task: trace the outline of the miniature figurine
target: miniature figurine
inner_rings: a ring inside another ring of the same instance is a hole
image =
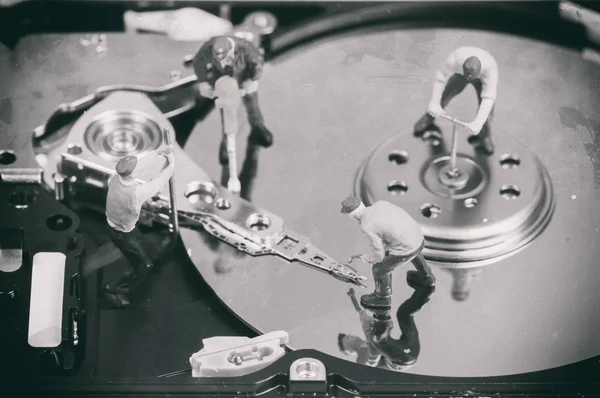
[[[374,320],[372,316],[360,306],[356,299],[354,289],[350,288],[347,294],[351,298],[354,308],[359,314],[362,329],[365,336],[365,340],[357,336],[343,334],[343,333],[338,334],[338,346],[341,352],[346,355],[357,354],[356,363],[375,367],[380,361],[381,355],[375,347],[370,341],[368,336],[374,323]]]
[[[257,91],[264,61],[263,57],[251,43],[243,39],[233,36],[216,36],[204,43],[195,56],[193,62],[194,71],[198,79],[200,93],[203,98],[215,99],[214,87],[217,80],[223,76],[232,76],[242,87],[243,102],[246,109],[251,130],[249,140],[254,143],[266,148],[271,147],[273,140],[272,134],[266,127],[259,107]],[[226,137],[222,138],[219,155],[221,165],[227,164],[227,152]]]
[[[494,153],[494,146],[491,139],[490,124],[493,114],[497,91],[498,75],[498,66],[492,55],[488,52],[482,49],[474,47],[460,47],[449,55],[442,66],[437,72],[432,95],[427,112],[415,125],[414,132],[417,137],[421,135],[427,130],[441,130],[434,122],[435,118],[443,113],[449,102],[457,95],[461,93],[468,84],[473,84],[478,96],[479,106],[475,119],[467,125],[472,134],[468,141],[473,145],[480,148],[485,154],[490,155]]]
[[[109,236],[114,244],[123,254],[130,264],[125,273],[109,282],[104,287],[104,295],[112,305],[118,308],[123,308],[131,305],[128,295],[144,281],[155,264],[161,261],[172,242],[172,235],[163,239],[159,246],[158,255],[152,258],[144,246],[144,238],[137,226],[143,204],[161,191],[174,172],[174,156],[171,148],[167,146],[166,150],[156,151],[167,159],[167,164],[158,177],[142,184],[132,176],[139,160],[134,156],[128,156],[119,160],[116,166],[117,174],[109,179],[105,213],[108,225]]]
[[[373,265],[372,271],[375,284],[375,289],[374,293],[361,296],[361,304],[365,307],[389,307],[391,303],[392,289],[392,273],[394,269],[411,261],[417,271],[408,271],[408,277],[416,283],[432,287],[435,283],[435,278],[421,253],[424,246],[424,238],[421,227],[409,214],[399,207],[385,201],[378,201],[371,206],[367,207],[358,198],[351,196],[343,201],[341,212],[346,213],[353,219],[358,221],[362,231],[369,241],[372,253],[368,256],[363,254],[351,256],[349,263],[359,259]]]

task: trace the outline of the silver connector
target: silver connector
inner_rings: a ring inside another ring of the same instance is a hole
[[[64,201],[66,192],[66,185],[67,181],[63,175],[59,173],[55,173],[53,176],[54,186],[55,195],[55,199],[58,201]]]

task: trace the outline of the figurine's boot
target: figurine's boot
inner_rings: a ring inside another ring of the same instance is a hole
[[[166,260],[170,254],[176,242],[173,234],[169,233],[163,236],[157,246],[157,249],[153,257],[153,263],[158,265]]]
[[[414,126],[414,137],[422,137],[425,132],[429,131],[433,131],[441,133],[441,128],[434,123],[435,118],[428,113],[425,113]]]
[[[426,262],[422,254],[418,254],[412,261],[412,263],[416,269],[416,271],[411,270],[407,272],[407,278],[409,281],[418,285],[427,286],[435,286],[436,280],[430,268]]]
[[[139,268],[135,273],[126,275],[128,276],[122,280],[119,290],[126,293],[113,293],[105,290],[105,297],[110,304],[115,308],[120,308],[120,309],[128,307],[131,303],[129,296],[131,294],[138,290],[143,283],[148,277],[153,267],[152,264],[148,264]]]
[[[273,135],[265,125],[264,120],[259,108],[258,97],[257,91],[243,97],[243,100],[247,113],[249,124],[251,128],[251,132],[249,137],[249,141],[254,144],[267,148],[273,144]]]
[[[103,291],[118,294],[125,294],[129,293],[129,289],[127,283],[129,280],[135,273],[132,268],[128,268],[123,274],[113,279],[103,286]]]
[[[103,294],[105,299],[108,303],[111,308],[119,309],[123,309],[129,307],[131,303],[127,295],[125,294],[120,294],[108,292],[104,291]]]
[[[468,142],[477,149],[486,155],[490,156],[494,153],[495,149],[493,142],[490,135],[489,128],[486,123],[482,129],[482,131],[477,135],[472,135],[468,138]]]
[[[128,283],[135,274],[134,269],[128,268],[125,273],[111,280],[111,281],[104,285],[103,290],[104,297],[111,306],[115,308],[124,308],[130,306],[130,301],[128,297],[129,289]]]
[[[490,156],[493,154],[495,149],[491,137],[486,137],[482,139],[480,147],[481,151],[487,155]]]
[[[386,308],[386,309],[391,307],[391,298],[392,294],[391,283],[391,273],[387,273],[386,275],[374,275],[375,283],[375,289],[374,293],[368,294],[361,296],[361,305],[366,308]]]

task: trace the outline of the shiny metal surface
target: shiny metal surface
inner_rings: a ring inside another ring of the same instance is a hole
[[[291,228],[310,236],[337,259],[368,250],[357,225],[339,213],[339,203],[352,191],[355,174],[370,151],[389,138],[410,142],[412,126],[427,108],[435,69],[454,48],[471,44],[490,50],[500,66],[500,82],[492,133],[498,145],[495,163],[505,154],[514,155],[494,172],[515,178],[497,182],[502,186],[526,182],[541,191],[541,180],[532,178],[540,171],[528,161],[534,154],[548,170],[556,202],[552,219],[542,234],[521,252],[488,266],[465,269],[434,267],[438,285],[427,303],[412,319],[418,331],[420,350],[417,362],[409,369],[395,369],[409,373],[444,376],[496,376],[552,368],[600,354],[600,320],[597,316],[600,244],[600,214],[595,210],[600,199],[599,122],[600,99],[596,89],[600,81],[598,66],[580,59],[576,54],[533,41],[487,33],[451,30],[412,30],[338,38],[301,48],[266,66],[259,95],[266,122],[275,135],[275,145],[256,154],[256,177],[251,181],[253,202],[283,217]],[[348,288],[300,267],[279,267],[274,259],[236,256],[229,249],[214,253],[192,231],[181,231],[196,267],[227,306],[259,331],[287,330],[292,348],[312,348],[356,362],[356,354],[344,355],[338,346],[339,332],[366,341],[361,322],[346,293]],[[195,130],[184,150],[212,176],[221,173],[216,156],[220,140],[218,115],[213,113]],[[391,338],[400,338],[397,310],[415,291],[404,282],[407,268],[394,271]],[[474,90],[469,87],[448,106],[448,112],[463,121],[471,121],[477,104]],[[473,191],[456,203],[476,212],[481,208]],[[421,151],[408,158],[422,164],[429,156],[425,144],[418,142]],[[484,177],[486,172],[460,155],[457,162]],[[238,145],[243,148],[249,127],[241,122]],[[495,189],[495,199],[505,206],[517,206],[521,197],[506,202]],[[369,275],[370,266],[358,262],[358,271]],[[441,206],[437,221],[444,220],[448,209]],[[412,193],[410,184],[405,194],[394,197],[402,200]],[[398,192],[403,191],[401,177],[396,175]],[[506,209],[506,217],[514,216]]]
[[[191,162],[179,146],[173,145],[176,162],[176,175],[183,175],[177,187],[174,180],[155,198],[144,206],[140,222],[145,223],[154,221],[172,224],[169,214],[172,210],[171,202],[186,202],[177,212],[182,224],[195,230],[203,230],[238,249],[254,256],[263,255],[275,255],[330,275],[339,280],[361,286],[365,277],[359,274],[351,267],[338,262],[311,244],[309,238],[298,234],[286,227],[283,219],[221,188],[199,167]],[[145,94],[118,91],[91,108],[77,120],[61,144],[46,155],[55,162],[48,162],[45,169],[45,176],[53,176],[46,181],[49,187],[59,173],[69,180],[69,195],[72,202],[82,202],[92,208],[101,208],[109,179],[120,157],[130,155],[137,155],[140,162],[134,173],[135,178],[146,181],[158,174],[165,161],[151,151],[164,144],[171,145],[168,134],[162,135],[161,131],[174,129],[168,120]],[[131,145],[118,145],[118,152],[112,146],[115,141],[135,144]],[[89,189],[96,189],[95,194],[88,194]]]
[[[403,130],[384,142],[368,156],[356,176],[354,193],[368,205],[380,200],[388,201],[405,209],[422,226],[426,241],[424,253],[427,259],[445,266],[471,267],[491,264],[517,252],[538,236],[550,222],[554,208],[554,196],[551,181],[543,164],[522,145],[514,142],[499,131],[495,135],[496,152],[491,156],[480,155],[467,141],[467,134],[462,134],[457,146],[457,178],[447,176],[451,169],[452,126],[442,122],[438,122],[443,131],[440,143],[436,146],[430,141],[414,137],[410,131]],[[518,166],[514,161],[511,169],[505,169],[507,159],[519,159]],[[397,191],[397,181],[401,181],[403,191]],[[398,153],[403,153],[403,162],[398,162]]]
[[[14,272],[21,268],[23,261],[23,253],[22,249],[16,249],[2,248],[0,251],[0,272],[7,273]]]
[[[124,111],[119,110],[113,111],[109,110],[97,116],[86,129],[84,139],[86,146],[94,155],[111,160],[117,160],[127,155],[144,156],[159,146],[162,141],[160,129],[155,122],[142,113],[130,110]],[[80,150],[74,151],[72,147],[67,150],[72,154],[77,155]]]
[[[10,126],[5,125],[0,118],[0,183],[40,183],[42,178],[42,169],[36,161],[32,145],[32,135],[26,134],[16,134]]]
[[[510,374],[548,368],[588,358],[600,354],[600,320],[597,316],[600,244],[598,204],[600,197],[600,127],[597,65],[579,59],[576,54],[531,41],[511,37],[456,30],[414,30],[338,39],[302,48],[265,67],[259,95],[264,115],[275,136],[275,146],[267,150],[248,147],[242,171],[248,176],[241,194],[284,218],[289,227],[308,236],[331,255],[341,259],[367,248],[356,226],[339,214],[339,201],[350,193],[357,168],[372,148],[399,131],[407,131],[427,107],[434,70],[453,49],[461,45],[478,45],[493,52],[500,65],[499,99],[492,130],[526,146],[547,167],[555,190],[556,208],[551,224],[529,247],[507,260],[485,267],[465,269],[435,269],[438,285],[428,304],[414,317],[422,348],[417,363],[406,372],[429,375],[478,376]],[[346,293],[347,287],[308,270],[285,265],[274,259],[245,256],[227,245],[214,244],[216,252],[206,249],[193,232],[183,231],[197,267],[228,307],[260,331],[287,330],[294,348],[315,348],[354,362],[357,356],[341,354],[337,345],[338,332],[365,338],[359,319]],[[11,91],[12,113],[3,106],[0,115],[22,131],[31,130],[51,114],[57,102],[70,102],[100,86],[127,84],[153,87],[168,82],[170,70],[177,69],[184,55],[197,51],[196,44],[173,43],[161,37],[110,35],[111,52],[103,59],[81,57],[72,52],[79,39],[76,35],[52,35],[26,38],[11,58],[17,67],[0,66],[16,82],[28,82]],[[213,177],[222,172],[216,157],[220,141],[218,114],[214,113],[198,127],[185,147],[187,154]],[[392,338],[400,338],[396,310],[414,291],[404,283],[404,269],[394,273],[393,321]],[[469,87],[448,107],[451,114],[467,121],[472,118],[476,104],[475,92]],[[161,98],[191,105],[195,96],[194,77],[187,72],[176,84],[186,84],[179,97],[149,93],[162,111]],[[248,126],[242,122],[238,145],[243,152]],[[359,270],[369,275],[369,266],[358,263]],[[118,73],[106,73],[118,64]],[[157,350],[155,360],[162,360]]]
[[[327,376],[324,364],[320,361],[313,358],[300,358],[292,363],[290,366],[290,381],[325,381]]]

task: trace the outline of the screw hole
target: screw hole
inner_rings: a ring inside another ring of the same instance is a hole
[[[408,155],[406,151],[394,151],[390,153],[388,157],[389,161],[398,165],[400,165],[404,164],[408,162]]]
[[[5,165],[9,165],[15,162],[17,158],[14,152],[9,150],[0,150],[0,164]]]
[[[188,199],[191,204],[201,203],[206,204],[212,204],[217,196],[217,189],[215,185],[211,182],[206,181],[204,182],[199,182],[195,181],[188,184],[185,191],[184,196]]]
[[[512,199],[516,199],[520,194],[520,190],[517,186],[513,185],[504,185],[500,190],[500,195],[504,198],[508,200]]]
[[[408,188],[407,184],[401,181],[393,181],[389,183],[387,188],[389,192],[393,195],[402,195],[406,193],[408,189]]]
[[[255,213],[248,217],[247,226],[251,229],[255,231],[263,231],[267,229],[271,226],[271,221],[269,217],[263,214]]]
[[[231,208],[231,202],[228,200],[224,198],[219,198],[215,201],[215,205],[218,209],[222,210],[226,210],[230,208]]]
[[[72,155],[80,155],[83,151],[81,146],[76,144],[69,144],[67,150],[68,153]]]
[[[295,370],[299,377],[303,379],[315,379],[318,373],[318,366],[314,363],[309,361],[305,361],[298,364]]]
[[[317,264],[321,264],[324,260],[324,258],[320,256],[313,256],[315,257],[311,258],[311,261],[316,263]]]
[[[464,200],[464,206],[467,208],[471,208],[475,207],[478,203],[478,200],[475,198],[468,198]]]
[[[72,221],[69,217],[62,215],[55,215],[50,217],[46,219],[46,224],[48,228],[54,231],[64,231],[68,229],[72,225]]]
[[[520,160],[517,156],[508,154],[506,154],[501,157],[500,164],[502,168],[507,169],[511,169],[516,168],[521,165],[520,164]]]
[[[427,203],[422,206],[421,206],[420,210],[422,215],[427,218],[437,218],[441,214],[441,210],[439,206],[432,204]]]

